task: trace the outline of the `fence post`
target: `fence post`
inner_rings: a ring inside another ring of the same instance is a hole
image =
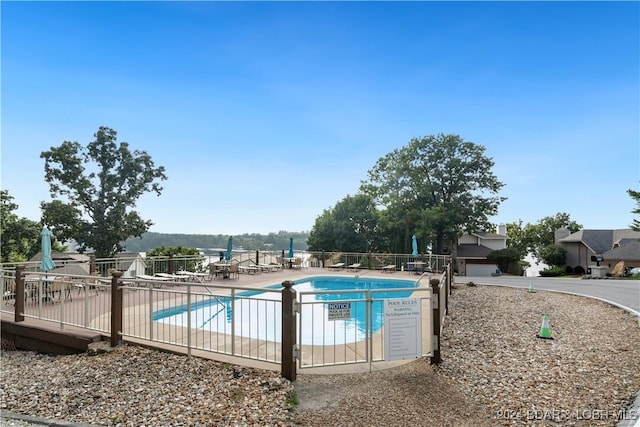
[[[120,341],[120,333],[122,329],[122,289],[118,286],[122,283],[119,280],[124,272],[119,271],[115,271],[112,273],[111,286],[111,311],[110,346],[114,347],[118,345]]]
[[[25,296],[24,275],[25,265],[21,265],[15,267],[15,296],[14,294],[15,301],[14,322],[20,322],[24,321],[24,310]]]
[[[297,298],[296,291],[292,288],[294,284],[292,281],[284,281],[282,284],[283,287],[282,292],[282,331],[281,354],[281,375],[292,382],[296,380],[296,361],[294,355],[294,351],[296,344],[296,317],[294,309],[294,304]]]
[[[96,259],[95,254],[90,254],[89,257],[89,274],[93,276],[96,271]]]
[[[439,279],[430,279],[430,283],[432,290],[432,314],[433,334],[432,338],[434,341],[432,347],[432,351],[431,364],[437,364],[441,362],[440,346],[441,312],[439,301],[440,283]]]
[[[445,301],[445,314],[449,314],[449,296],[451,287],[450,272],[450,264],[446,265],[445,276],[446,283],[444,291]]]

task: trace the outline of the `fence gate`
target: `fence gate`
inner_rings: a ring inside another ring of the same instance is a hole
[[[418,287],[377,289],[362,290],[310,291],[299,292],[296,307],[298,313],[297,348],[298,365],[300,369],[317,367],[364,363],[432,356],[432,332],[433,326],[432,311],[432,291],[427,282]]]

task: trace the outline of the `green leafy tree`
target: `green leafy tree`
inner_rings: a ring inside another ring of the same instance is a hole
[[[146,257],[149,258],[160,256],[173,256],[175,259],[174,266],[174,270],[197,271],[201,269],[202,261],[204,261],[204,256],[200,256],[200,251],[194,247],[172,246],[162,246],[146,252]]]
[[[567,253],[565,249],[559,246],[554,244],[550,244],[540,249],[540,258],[544,263],[553,267],[562,267],[566,261],[566,257]]]
[[[15,212],[19,206],[13,202],[14,199],[7,190],[0,190],[0,250],[2,262],[21,262],[29,259],[39,252],[40,248],[40,233],[42,228],[39,223],[19,216]]]
[[[640,215],[640,191],[635,191],[630,189],[626,192],[634,199],[636,203],[636,208],[631,212],[636,215]],[[632,223],[630,226],[631,229],[635,231],[640,231],[640,220],[636,218],[634,218]]]
[[[396,236],[407,242],[407,237],[414,233],[424,240],[431,241],[436,253],[443,253],[446,244],[451,245],[463,231],[473,231],[488,227],[488,218],[496,214],[498,206],[505,198],[496,195],[503,186],[492,172],[493,160],[485,155],[485,147],[467,141],[455,134],[439,134],[410,140],[409,144],[382,157],[368,173],[368,180],[361,183],[361,191],[373,198],[376,204],[382,207],[388,220],[388,230],[395,230]]]
[[[121,243],[131,236],[139,237],[153,225],[151,221],[142,219],[137,211],[133,210],[139,197],[148,192],[154,192],[159,196],[163,190],[158,181],[166,180],[164,167],[155,167],[153,160],[145,151],[130,150],[127,142],[117,143],[117,132],[107,127],[100,127],[94,135],[95,139],[85,147],[77,142],[64,141],[60,146],[41,153],[40,157],[45,160],[45,179],[49,184],[52,198],[62,197],[65,201],[57,200],[40,204],[45,222],[50,225],[54,234],[61,240],[75,239],[81,253],[92,247],[97,257],[110,257],[123,250]]]
[[[490,253],[487,257],[488,260],[496,262],[496,263],[502,272],[507,272],[511,274],[520,275],[522,274],[522,266],[520,263],[521,259],[520,253],[516,250],[512,248],[504,248],[506,249],[496,250]]]
[[[164,246],[162,247],[156,248],[146,253],[146,257],[157,256],[167,256],[171,255],[176,256],[187,256],[200,255],[199,249],[191,247],[173,246]]]
[[[554,216],[548,216],[543,218],[533,225],[529,224],[525,227],[524,233],[528,242],[530,251],[537,259],[542,259],[542,252],[543,248],[555,244],[555,232],[561,228],[566,228],[572,233],[579,231],[583,226],[570,219],[570,215],[566,213],[558,213]]]
[[[376,229],[377,225],[376,214],[376,209],[371,198],[363,193],[353,196],[347,196],[332,208],[326,210],[317,218],[308,238],[309,249],[313,251],[327,251],[366,252],[376,245]]]
[[[523,225],[523,221],[520,219],[516,222],[508,223],[506,224],[507,240],[507,247],[517,253],[520,260],[524,259],[529,252],[532,245],[531,237],[527,231],[529,230],[528,225]]]
[[[162,246],[174,246],[193,247],[200,248],[204,250],[214,248],[226,248],[227,242],[229,236],[220,234],[215,235],[193,234],[166,234],[162,233],[146,232],[142,236],[129,238],[123,244],[130,252],[146,252]],[[256,234],[251,234],[233,235],[234,246],[239,247],[241,246],[249,250],[272,251],[288,250],[290,237],[294,239],[294,250],[306,250],[307,246],[308,232],[300,232],[280,231],[276,233],[270,233],[266,235]]]

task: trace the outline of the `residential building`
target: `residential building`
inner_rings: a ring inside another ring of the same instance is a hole
[[[459,238],[456,247],[454,257],[456,260],[456,266],[457,274],[463,276],[488,276],[500,274],[498,265],[494,262],[487,259],[488,254],[496,250],[505,249],[507,245],[506,225],[499,225],[495,232],[485,231],[466,233]]]
[[[588,275],[594,267],[599,269],[604,266],[607,274],[618,262],[623,262],[625,267],[640,267],[640,233],[629,229],[603,230],[583,230],[573,233],[564,228],[556,231],[555,236],[555,243],[567,250],[566,266],[571,266],[574,270],[580,265]]]

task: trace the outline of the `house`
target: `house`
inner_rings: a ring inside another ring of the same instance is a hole
[[[134,278],[138,275],[142,275],[145,274],[146,265],[144,259],[140,253],[134,252],[122,252],[115,255],[116,263],[116,270],[123,272],[122,278]]]
[[[506,225],[499,225],[495,232],[486,231],[466,233],[459,238],[456,247],[454,257],[456,260],[456,268],[459,275],[464,276],[489,276],[499,273],[498,265],[494,262],[487,259],[488,254],[496,250],[505,249],[507,245]]]
[[[640,233],[629,229],[603,230],[583,230],[573,233],[564,228],[556,231],[555,236],[555,243],[564,248],[567,252],[566,265],[573,268],[582,267],[587,274],[592,274],[594,269],[598,270],[603,269],[605,274],[618,263],[622,261],[625,267],[640,267]]]
[[[71,253],[52,252],[51,257],[56,267],[49,272],[55,275],[55,273],[81,276],[90,274],[90,258],[87,254]],[[29,260],[26,271],[40,271],[40,263],[42,259],[42,253],[40,251]]]

